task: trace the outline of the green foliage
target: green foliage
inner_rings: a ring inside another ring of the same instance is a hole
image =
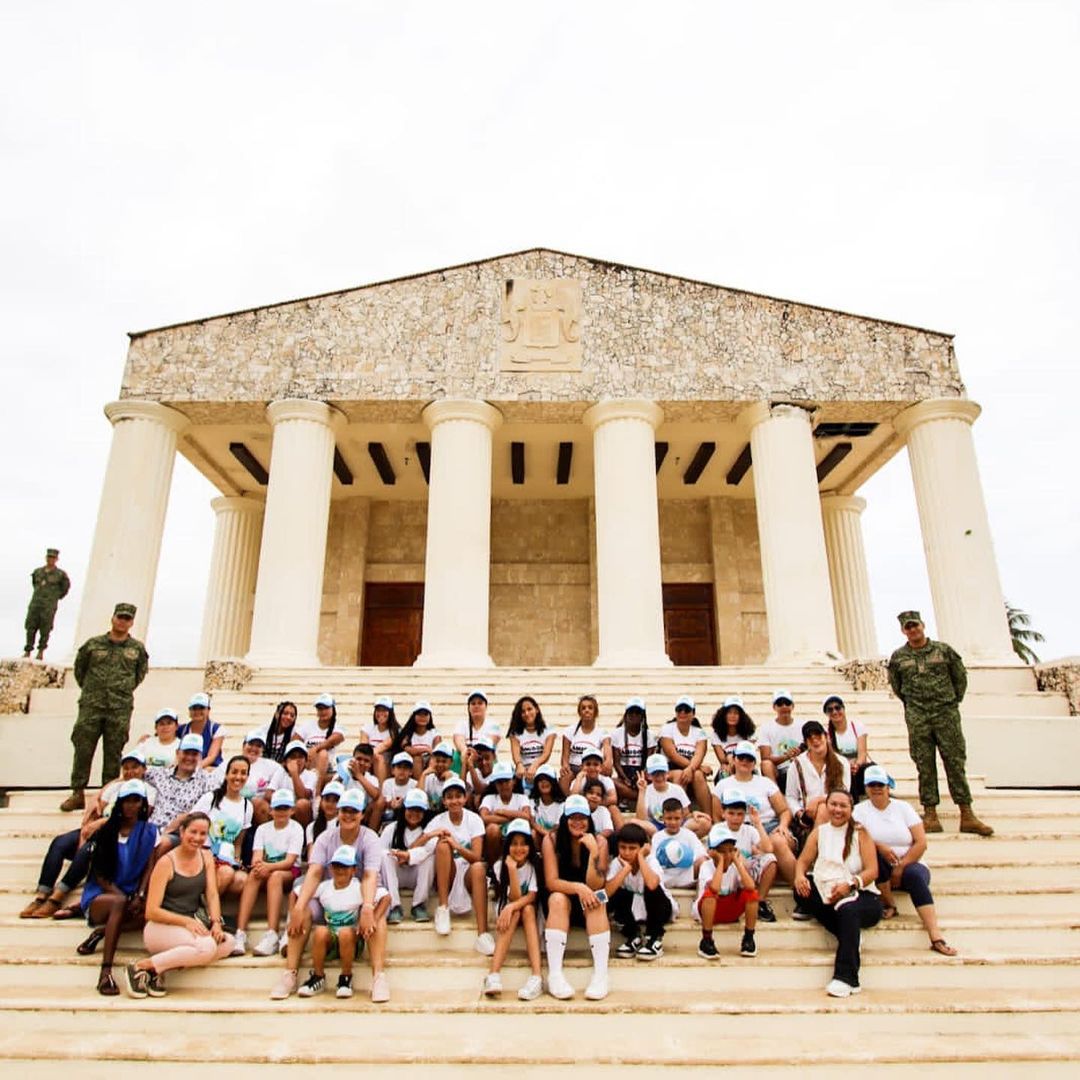
[[[1030,646],[1028,642],[1041,643],[1045,641],[1044,636],[1031,628],[1031,621],[1029,615],[1021,609],[1012,605],[1006,600],[1006,613],[1014,652],[1025,663],[1030,665],[1039,663],[1040,659]]]

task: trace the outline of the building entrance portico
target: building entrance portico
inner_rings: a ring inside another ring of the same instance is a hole
[[[182,452],[219,490],[201,659],[245,658],[254,666],[377,665],[661,668],[674,663],[788,664],[877,655],[857,491],[871,474],[908,445],[934,601],[942,631],[966,654],[992,664],[1010,662],[1011,652],[971,436],[977,406],[965,399],[949,336],[541,249],[409,278],[132,335],[121,400],[106,408],[115,431],[79,629],[89,634],[118,594],[137,604],[145,633],[174,452]],[[135,535],[139,552],[129,558],[123,543]]]

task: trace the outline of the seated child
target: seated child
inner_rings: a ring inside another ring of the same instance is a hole
[[[315,898],[322,906],[325,924],[314,927],[312,945],[312,977],[297,990],[300,997],[311,997],[325,986],[325,961],[336,953],[341,963],[336,995],[340,999],[353,997],[352,969],[356,951],[361,893],[360,882],[355,878],[356,852],[354,845],[338,846],[333,855],[330,863],[331,877],[322,881],[316,889]]]
[[[707,838],[709,859],[701,866],[698,895],[694,905],[696,915],[702,925],[702,936],[698,950],[699,955],[708,960],[718,959],[718,954],[713,938],[713,928],[716,923],[736,923],[745,912],[745,927],[740,947],[740,955],[748,957],[756,956],[757,950],[754,935],[758,911],[758,895],[745,861],[737,845],[739,837],[726,824],[718,823],[711,828]]]
[[[666,925],[672,918],[675,907],[671,896],[664,885],[660,866],[650,851],[648,835],[640,824],[632,822],[624,825],[615,836],[617,854],[608,868],[605,888],[608,895],[608,913],[611,920],[621,923],[625,940],[616,950],[616,956],[648,961],[664,956],[663,939]],[[644,938],[638,925],[645,922]]]

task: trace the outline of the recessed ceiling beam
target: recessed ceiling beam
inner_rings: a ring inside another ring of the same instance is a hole
[[[425,481],[429,483],[430,479],[431,447],[429,442],[416,442],[416,451],[417,455]]]
[[[690,464],[684,473],[683,480],[685,485],[695,485],[716,451],[716,442],[708,441],[700,444]]]
[[[669,451],[669,442],[655,442],[655,468],[658,473]]]
[[[569,482],[574,445],[572,442],[560,442],[558,454],[556,481],[558,485],[565,485]]]
[[[333,464],[333,469],[336,476],[340,483],[345,486],[349,486],[353,484],[354,478],[352,473],[339,450],[335,445]]]
[[[396,482],[396,476],[388,457],[385,448],[381,442],[368,442],[368,451],[372,461],[384,485],[393,486]]]
[[[817,479],[819,483],[825,479],[846,457],[854,447],[851,442],[841,442],[834,446],[817,466]]]
[[[520,485],[524,484],[525,478],[525,443],[515,441],[511,443],[511,469],[512,481],[514,485]]]
[[[234,457],[260,485],[266,485],[268,481],[268,474],[266,470],[250,451],[243,442],[230,442],[229,447],[230,452]]]
[[[751,443],[747,443],[731,467],[726,475],[726,483],[730,486],[737,486],[752,466]]]

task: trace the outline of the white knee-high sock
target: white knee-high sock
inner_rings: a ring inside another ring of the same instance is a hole
[[[599,934],[590,935],[588,939],[593,960],[594,972],[598,975],[606,975],[608,970],[609,949],[611,937],[610,930]]]
[[[567,940],[567,932],[559,930],[545,929],[545,936],[546,951],[550,976],[562,975],[563,961]]]

